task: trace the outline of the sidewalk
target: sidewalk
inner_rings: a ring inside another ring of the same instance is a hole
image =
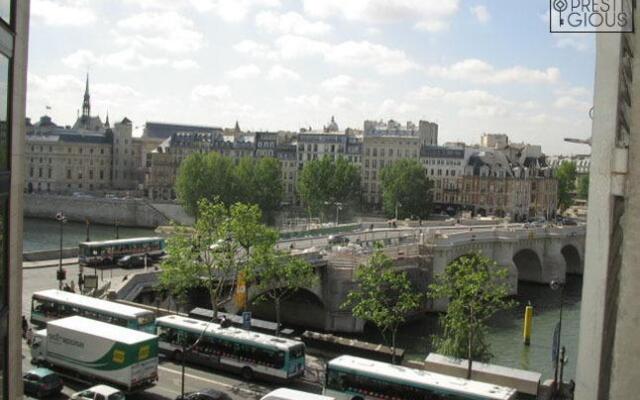
[[[58,267],[60,263],[60,259],[49,259],[51,260],[33,261],[23,261],[22,266],[23,264],[23,269],[32,269],[43,268]],[[76,257],[74,258],[68,258],[62,259],[62,265],[73,265],[78,263],[78,258]]]

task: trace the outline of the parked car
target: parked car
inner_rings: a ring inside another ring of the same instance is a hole
[[[126,398],[123,392],[119,390],[109,386],[105,385],[98,385],[74,394],[71,397],[72,400],[125,400]]]
[[[63,382],[59,375],[52,371],[46,368],[37,368],[27,372],[23,375],[24,393],[40,398],[54,395],[60,393],[63,387]]]
[[[232,400],[230,396],[223,392],[213,389],[202,389],[202,390],[186,393],[185,392],[184,398],[180,395],[176,397],[176,400]]]
[[[140,267],[144,266],[144,256],[136,255],[126,255],[118,260],[117,265],[123,268],[131,268]],[[147,263],[151,262],[149,256],[147,259]]]
[[[349,241],[348,237],[341,235],[332,235],[328,237],[328,244],[335,245],[347,244],[350,242]]]

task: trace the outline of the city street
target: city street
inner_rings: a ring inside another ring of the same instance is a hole
[[[201,368],[187,366],[185,376],[185,392],[206,388],[214,388],[225,392],[230,395],[232,399],[259,399],[262,395],[279,386],[262,383],[249,383],[242,381],[235,375],[224,372],[211,372]],[[156,386],[143,393],[127,397],[133,399],[173,399],[181,393],[181,366],[161,358],[159,369],[159,380]],[[25,268],[23,274],[23,314],[28,317],[30,312],[30,299],[34,292],[58,287],[58,283],[55,279],[55,272],[58,267],[46,267],[44,268]],[[127,275],[143,269],[126,270],[115,268],[104,270],[102,274],[105,279],[100,281],[101,285],[110,279],[115,283],[121,280]],[[72,386],[66,385],[62,395],[55,399],[67,399],[70,395],[87,387],[83,384],[68,382]],[[23,372],[35,367],[30,364],[31,357],[28,346],[23,342],[22,368]],[[64,267],[67,271],[67,278],[77,281],[78,265],[69,265]],[[98,270],[98,277],[102,272]],[[319,392],[319,386],[316,391]]]

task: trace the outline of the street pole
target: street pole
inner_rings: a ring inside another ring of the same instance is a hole
[[[554,361],[554,372],[553,391],[552,389],[554,399],[557,399],[562,383],[559,379],[559,369],[561,361],[564,357],[564,354],[560,355],[561,342],[562,322],[563,313],[564,293],[564,284],[553,280],[555,281],[551,281],[550,286],[553,290],[560,290],[560,305],[558,328],[558,340],[556,344],[556,357]]]
[[[64,271],[62,267],[63,247],[63,225],[66,221],[66,217],[62,211],[61,211],[56,214],[56,220],[58,220],[60,224],[60,241],[59,264],[59,268],[57,272],[57,279],[59,282],[59,289],[62,290],[63,286],[63,282],[66,277]]]

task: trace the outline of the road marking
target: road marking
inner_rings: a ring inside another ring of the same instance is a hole
[[[265,392],[259,392],[248,389],[242,388],[237,386],[222,382],[187,373],[185,373],[186,378],[187,377],[216,385],[246,393],[252,395],[263,395]],[[158,369],[161,370],[178,375],[181,375],[181,372],[173,369],[162,366],[158,366]]]

